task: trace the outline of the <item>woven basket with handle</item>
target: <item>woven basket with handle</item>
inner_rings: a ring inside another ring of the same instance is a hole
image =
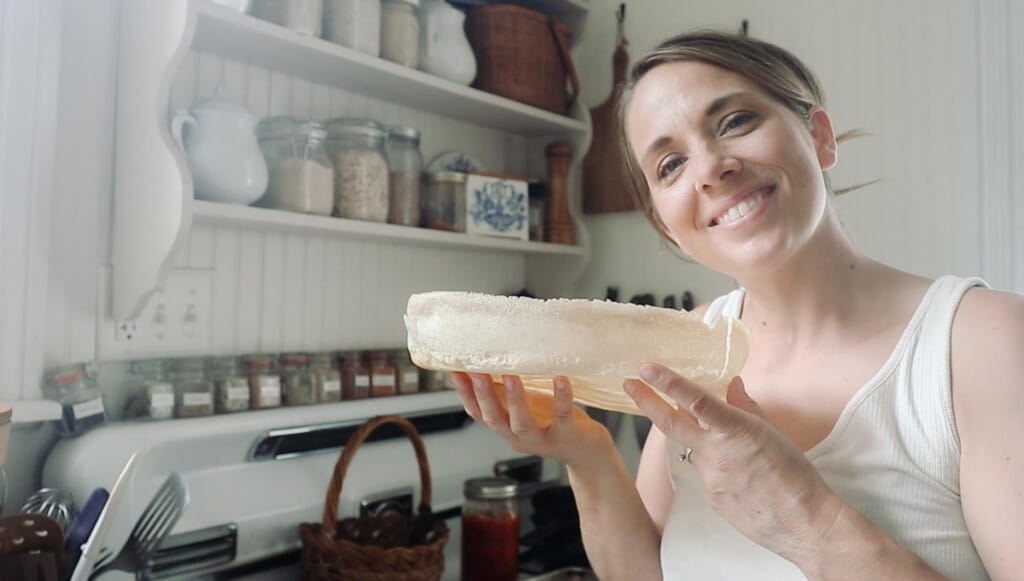
[[[367,421],[352,436],[344,448],[336,465],[327,491],[322,523],[303,523],[299,527],[302,544],[302,578],[318,581],[336,580],[355,581],[431,581],[440,579],[444,568],[444,548],[448,540],[449,533],[444,521],[434,518],[431,506],[431,482],[429,466],[423,442],[415,427],[406,419],[396,416],[378,416]],[[416,516],[391,514],[336,520],[342,485],[348,468],[357,450],[374,430],[386,424],[398,426],[413,443],[419,468],[421,483],[421,500]]]

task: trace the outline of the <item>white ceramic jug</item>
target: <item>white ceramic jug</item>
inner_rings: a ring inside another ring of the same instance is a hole
[[[180,110],[172,120],[172,134],[184,151],[194,180],[196,198],[215,202],[248,205],[258,200],[265,192],[268,181],[267,167],[258,144],[255,131],[255,118],[245,108],[219,94],[194,105],[190,111]]]
[[[474,80],[476,73],[476,59],[464,31],[464,13],[441,0],[424,0],[421,4],[420,69],[426,72],[467,86]]]

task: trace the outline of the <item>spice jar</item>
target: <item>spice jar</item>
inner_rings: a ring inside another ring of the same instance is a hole
[[[210,374],[214,384],[215,396],[215,412],[220,413],[231,413],[250,409],[250,391],[248,379],[242,372],[237,357],[222,357],[211,362],[211,370]]]
[[[252,409],[258,409],[278,407],[281,405],[281,387],[280,378],[277,372],[276,358],[271,355],[251,355],[243,358],[243,371],[247,378],[250,392],[250,405]]]
[[[44,379],[43,388],[47,398],[60,402],[62,409],[62,418],[59,423],[60,432],[64,435],[72,436],[81,434],[94,427],[105,423],[107,418],[102,396],[95,386],[95,375],[91,366],[83,362],[60,367],[48,373]]]
[[[213,414],[213,384],[208,375],[208,369],[206,360],[201,358],[180,359],[174,363],[173,378],[175,389],[175,417],[182,418],[204,416]]]
[[[388,223],[410,226],[418,226],[420,221],[421,190],[423,161],[419,148],[420,138],[420,131],[411,127],[396,127],[389,130],[388,141],[389,189],[390,193]]]
[[[331,215],[334,202],[334,171],[325,147],[326,131],[317,123],[303,122],[287,116],[275,116],[261,120],[257,129],[260,148],[267,163],[269,180],[266,192],[257,204],[263,207],[312,214]]]
[[[283,404],[289,406],[309,405],[317,402],[317,397],[314,380],[309,368],[309,356],[304,353],[295,353],[291,354],[281,354],[280,359],[280,371]]]
[[[344,46],[352,48],[375,57],[380,55],[381,5],[380,0],[324,0],[323,13],[323,38]]]
[[[257,17],[291,29],[301,34],[317,37],[321,36],[323,8],[323,0],[253,0],[249,11],[252,15]]]
[[[157,359],[133,362],[131,369],[135,377],[133,381],[139,390],[126,407],[125,417],[138,417],[156,420],[170,419],[174,417],[175,405],[175,390],[171,380],[166,360]]]
[[[335,170],[335,182],[334,189],[335,201],[334,214],[340,217],[377,222],[386,222],[388,217],[389,179],[385,148],[385,133],[379,124],[368,120],[340,118],[326,122],[328,137],[328,151]]]
[[[339,357],[339,370],[342,382],[342,400],[362,399],[369,397],[371,381],[369,371],[364,365],[359,352],[342,352]]]
[[[519,521],[516,481],[504,478],[486,477],[467,480],[464,486],[465,501],[462,510],[461,578],[465,580],[486,579],[496,581],[515,581],[518,575]]]
[[[386,351],[380,350],[368,351],[366,355],[367,364],[370,374],[370,397],[383,397],[395,395],[396,391],[396,384],[395,369],[388,361],[388,355]]]
[[[313,378],[316,394],[316,401],[323,403],[330,402],[338,402],[341,398],[341,378],[338,369],[333,366],[331,354],[321,353],[313,355],[310,359],[310,368]]]
[[[389,362],[395,368],[396,387],[397,394],[406,394],[417,393],[419,390],[419,369],[412,363],[408,350],[401,349],[390,352]]]
[[[449,231],[466,232],[466,174],[458,172],[443,171],[427,173],[427,181],[424,223],[430,228]]]
[[[417,68],[419,64],[420,21],[417,12],[420,0],[383,0],[381,20],[381,58],[412,68]]]

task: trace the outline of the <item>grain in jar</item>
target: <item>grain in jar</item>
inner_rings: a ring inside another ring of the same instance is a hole
[[[132,417],[156,420],[170,419],[174,417],[175,403],[175,390],[171,380],[167,362],[161,359],[134,361],[131,366],[133,376],[132,382],[137,391],[126,409],[126,417]]]
[[[59,367],[47,373],[44,379],[43,390],[46,397],[61,404],[62,410],[62,419],[58,422],[60,434],[68,436],[75,436],[107,422],[107,416],[102,395],[96,387],[94,367],[86,363],[76,363]]]
[[[262,119],[257,128],[260,148],[267,163],[269,177],[267,191],[256,204],[263,207],[310,214],[331,215],[334,203],[334,170],[326,151],[326,131],[317,123],[305,122],[286,116],[276,116]]]
[[[215,412],[220,413],[231,413],[250,409],[250,392],[248,378],[242,373],[238,358],[230,356],[216,359],[212,361],[210,374],[214,384],[215,398]]]
[[[342,383],[342,400],[364,399],[370,396],[370,373],[363,363],[360,353],[356,351],[341,352],[338,357],[339,367]]]
[[[412,68],[417,68],[419,63],[420,22],[417,12],[420,0],[383,0],[381,20],[381,58]]]
[[[327,353],[319,353],[311,356],[310,363],[310,368],[314,379],[317,401],[321,403],[336,402],[340,400],[342,394],[340,373],[332,363],[333,357]]]
[[[411,127],[396,127],[389,130],[387,144],[389,172],[389,208],[388,223],[410,226],[418,226],[420,222],[420,215],[423,161],[419,148],[420,138],[420,131]]]
[[[173,367],[173,380],[175,387],[175,417],[184,418],[212,415],[214,409],[213,396],[213,385],[208,375],[207,361],[202,358],[189,358],[175,361]]]
[[[321,36],[323,11],[323,0],[253,0],[249,11],[252,15],[290,29],[302,34],[317,37]]]
[[[396,386],[396,390],[398,394],[406,394],[417,393],[419,390],[419,370],[412,362],[409,353],[406,349],[393,350],[390,354],[389,361],[395,370]]]
[[[339,118],[325,122],[328,135],[328,151],[335,169],[335,215],[346,218],[376,222],[386,222],[388,216],[389,194],[389,178],[385,147],[385,133],[379,124],[370,120]]]
[[[395,370],[388,360],[388,353],[384,350],[374,350],[366,353],[366,364],[370,374],[370,393],[371,397],[385,397],[395,395],[397,390]]]
[[[277,369],[276,357],[268,354],[246,356],[243,360],[243,371],[247,378],[250,391],[250,404],[252,409],[261,409],[279,407],[281,403],[281,384]]]
[[[314,380],[309,368],[309,356],[304,353],[292,353],[280,355],[280,372],[283,404],[287,406],[313,405],[317,400]]]
[[[323,13],[323,38],[336,43],[376,57],[380,55],[381,9],[381,0],[324,0]]]
[[[444,171],[427,173],[426,178],[427,185],[426,190],[427,196],[424,203],[425,215],[424,222],[428,228],[448,231],[465,232],[466,228],[466,185],[467,177],[465,173],[457,172]]]

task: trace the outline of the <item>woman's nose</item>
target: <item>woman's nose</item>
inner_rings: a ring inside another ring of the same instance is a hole
[[[690,163],[695,166],[694,187],[700,193],[707,195],[713,195],[722,193],[729,180],[741,171],[742,165],[738,159],[725,152],[709,149],[701,152],[695,159],[691,156]]]

